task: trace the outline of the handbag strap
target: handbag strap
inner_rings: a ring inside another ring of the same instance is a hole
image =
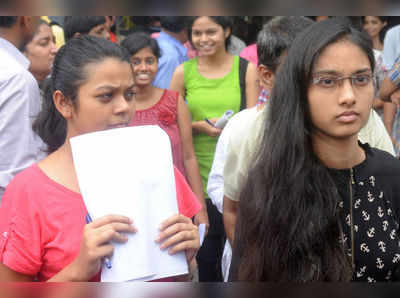
[[[241,57],[239,57],[239,78],[241,94],[241,98],[240,111],[245,109],[246,107],[246,75],[248,63],[248,60],[245,59]]]

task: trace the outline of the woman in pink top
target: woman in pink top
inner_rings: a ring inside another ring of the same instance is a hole
[[[162,54],[156,40],[144,33],[134,33],[126,38],[122,43],[122,47],[126,48],[130,55],[137,89],[136,98],[136,114],[130,125],[134,126],[141,125],[158,125],[169,135],[174,163],[181,173],[186,177],[189,184],[204,208],[195,216],[195,224],[205,223],[208,229],[209,222],[202,189],[202,184],[198,165],[193,146],[190,114],[182,96],[177,92],[169,90],[157,88],[152,85],[154,79],[157,73],[158,65],[158,59]]]
[[[59,50],[54,62],[51,85],[46,92],[43,109],[35,124],[35,129],[48,146],[50,156],[18,174],[6,189],[0,208],[0,281],[87,281],[91,280],[98,281],[102,258],[112,255],[113,247],[110,241],[123,243],[127,241],[126,233],[135,233],[136,229],[129,218],[118,215],[109,215],[95,220],[87,225],[85,219],[87,211],[81,195],[71,153],[70,138],[81,134],[119,127],[128,126],[135,112],[135,86],[128,54],[119,46],[101,38],[85,36],[72,39]],[[201,206],[181,175],[176,171],[177,198],[180,214],[173,216],[162,223],[158,240],[162,249],[167,247],[171,254],[180,251],[185,251],[189,263],[200,246],[197,227],[190,220],[199,210]]]

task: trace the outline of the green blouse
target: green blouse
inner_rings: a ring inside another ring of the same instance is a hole
[[[228,110],[233,110],[235,114],[240,110],[241,96],[239,78],[239,56],[234,56],[233,66],[230,72],[222,78],[212,79],[206,78],[199,73],[197,68],[198,62],[197,57],[184,63],[184,71],[186,98],[193,122],[203,120],[206,118],[219,118]],[[207,187],[208,176],[213,162],[216,145],[218,139],[204,134],[193,134],[193,140],[195,153],[199,164],[205,198],[208,198]]]

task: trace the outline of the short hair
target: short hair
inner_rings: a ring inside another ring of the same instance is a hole
[[[10,28],[17,22],[18,16],[0,16],[0,27],[5,28]]]
[[[78,33],[83,34],[81,35],[88,34],[90,30],[99,25],[107,23],[104,16],[66,16],[64,20],[64,35],[65,41],[67,41],[74,37],[75,34]]]
[[[141,50],[145,48],[150,48],[158,60],[161,57],[160,48],[157,41],[153,38],[147,34],[143,32],[138,32],[136,33],[131,34],[125,38],[121,44],[121,46],[128,50],[128,51],[131,57]]]
[[[281,17],[275,17],[265,24],[260,32],[259,32],[257,40],[257,45],[258,65],[262,64],[268,67],[274,73],[281,61],[280,58],[285,51],[290,48],[291,45],[298,34],[306,28],[314,23],[312,20],[306,17],[296,16],[283,16]]]
[[[187,27],[188,17],[184,16],[162,16],[161,15],[160,20],[161,27],[169,31],[174,33],[178,33],[182,31]]]

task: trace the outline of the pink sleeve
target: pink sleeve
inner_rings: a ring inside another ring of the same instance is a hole
[[[251,62],[256,65],[258,65],[257,48],[256,44],[253,44],[249,46],[245,48],[244,48],[240,54],[240,58],[241,57]]]
[[[29,181],[17,175],[14,179],[8,186],[4,194],[0,207],[0,262],[9,268],[17,272],[28,275],[34,276],[39,272],[42,265],[41,219],[35,203],[35,195],[28,195],[27,188],[29,188],[28,184],[34,184],[40,181]]]
[[[175,180],[176,184],[176,191],[179,213],[184,215],[189,218],[191,218],[198,212],[199,212],[202,207],[199,201],[187,183],[185,179],[181,173],[174,167]]]

